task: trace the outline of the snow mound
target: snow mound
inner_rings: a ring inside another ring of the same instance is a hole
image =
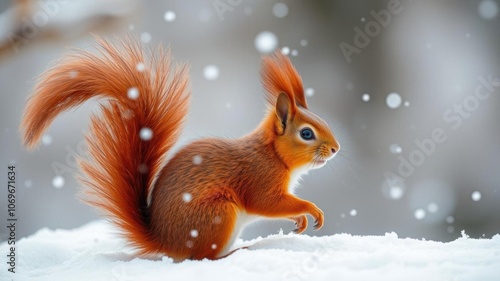
[[[154,260],[135,258],[124,246],[124,241],[116,235],[116,229],[106,222],[98,221],[74,230],[54,230],[42,229],[30,237],[21,239],[17,244],[17,262],[15,275],[6,271],[7,243],[1,243],[0,248],[3,258],[0,280],[112,280],[121,281],[144,280],[250,280],[254,281],[273,280],[484,280],[500,280],[500,234],[490,239],[471,239],[463,233],[461,238],[448,243],[400,238],[394,233],[388,233],[383,236],[354,236],[346,234],[318,237],[282,233],[248,241],[237,241],[238,246],[249,246],[248,249],[239,250],[228,257],[220,260],[186,261],[176,264],[169,258]]]

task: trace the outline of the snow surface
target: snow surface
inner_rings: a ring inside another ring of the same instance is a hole
[[[248,249],[239,250],[228,257],[217,261],[187,261],[175,263],[169,258],[154,260],[135,258],[130,251],[124,249],[124,241],[116,235],[116,230],[108,222],[100,221],[91,223],[75,230],[56,230],[42,229],[30,237],[21,239],[17,244],[17,271],[16,275],[6,272],[4,259],[0,276],[0,280],[113,280],[120,281],[143,280],[250,280],[254,281],[273,280],[451,280],[500,280],[500,234],[490,239],[471,239],[463,233],[461,238],[448,243],[400,238],[394,233],[388,233],[383,236],[354,236],[347,234],[319,237],[291,234],[279,234],[247,241],[238,240],[238,246],[250,245]],[[0,246],[1,256],[5,259],[7,244],[3,242]]]

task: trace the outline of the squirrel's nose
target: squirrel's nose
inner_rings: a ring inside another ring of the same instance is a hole
[[[331,149],[330,149],[332,153],[333,154],[337,153],[340,149],[340,146],[336,141],[335,145],[334,143],[332,147],[331,145]]]

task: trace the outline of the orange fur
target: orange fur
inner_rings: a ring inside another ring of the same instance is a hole
[[[276,102],[277,97],[280,92],[284,92],[289,96],[290,100],[295,101],[300,106],[307,109],[307,103],[305,97],[301,78],[291,63],[288,57],[282,54],[280,50],[278,50],[271,56],[263,57],[261,70],[262,80],[267,95],[266,96],[269,103],[274,106]]]
[[[101,106],[102,114],[93,116],[86,139],[92,159],[80,161],[88,202],[104,211],[121,228],[128,239],[142,254],[159,253],[168,255],[177,260],[225,257],[230,252],[232,242],[250,217],[259,216],[295,220],[299,234],[307,228],[307,213],[315,218],[317,229],[324,224],[323,212],[312,203],[298,198],[291,193],[292,173],[320,167],[339,150],[339,145],[325,122],[308,110],[300,77],[287,57],[279,53],[263,58],[261,73],[269,104],[275,106],[253,132],[238,139],[205,138],[188,144],[179,151],[162,167],[164,158],[178,138],[187,111],[189,96],[187,88],[188,80],[184,66],[175,72],[170,80],[169,55],[162,52],[149,57],[149,63],[138,45],[130,40],[115,46],[100,39],[101,57],[82,52],[66,58],[42,76],[33,96],[29,99],[22,124],[23,138],[28,147],[34,147],[45,130],[59,113],[92,97],[108,97],[111,101]],[[152,128],[153,138],[148,141],[139,139],[139,130],[144,127]],[[316,137],[312,140],[304,140],[300,134],[304,127],[310,128]],[[140,93],[137,100],[127,98],[127,88],[138,87]],[[138,72],[135,67],[138,62],[145,62],[148,67],[144,72]],[[68,77],[69,71],[77,71],[77,77]],[[183,201],[187,193],[192,200]]]
[[[156,56],[147,56],[141,49],[140,45],[128,39],[120,44],[121,48],[112,45],[103,39],[99,39],[100,56],[81,51],[64,58],[42,75],[33,95],[28,101],[21,125],[24,143],[31,149],[36,145],[43,133],[58,114],[93,97],[109,98],[109,103],[101,105],[101,114],[92,116],[89,132],[86,137],[92,159],[78,161],[84,175],[81,179],[86,187],[83,191],[84,200],[100,209],[123,230],[126,237],[141,254],[157,252],[158,248],[151,238],[147,208],[147,197],[166,154],[178,138],[183,121],[187,113],[189,100],[187,69],[184,65],[173,72],[170,65],[170,54],[159,49]],[[143,142],[139,137],[139,130],[144,127],[149,127],[153,132],[153,139]],[[135,100],[127,98],[127,90],[132,87],[138,87],[139,97]],[[142,72],[136,71],[136,65],[141,62],[147,64],[147,71]]]

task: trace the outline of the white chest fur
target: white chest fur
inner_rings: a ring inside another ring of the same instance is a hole
[[[310,165],[305,165],[301,167],[299,167],[297,168],[292,171],[290,179],[289,187],[288,189],[290,193],[295,194],[295,191],[298,186],[302,176],[307,174],[309,170],[308,167]]]
[[[228,242],[224,247],[219,256],[223,256],[229,253],[232,249],[233,245],[235,241],[241,234],[244,228],[248,225],[260,219],[264,219],[266,218],[256,215],[249,214],[244,211],[240,211],[238,215],[233,231],[230,238]],[[291,174],[289,186],[289,192],[293,194],[295,190],[298,186],[301,176],[305,175],[309,170],[307,165],[300,167],[295,169]]]
[[[240,211],[238,215],[236,221],[234,229],[228,242],[224,247],[219,256],[223,256],[227,254],[232,250],[233,250],[232,247],[235,241],[241,234],[244,228],[245,227],[250,224],[258,220],[264,218],[257,215],[254,215],[248,214],[244,211]]]

